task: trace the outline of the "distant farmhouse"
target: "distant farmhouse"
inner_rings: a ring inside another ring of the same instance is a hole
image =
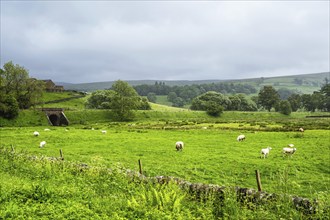
[[[45,90],[48,92],[62,92],[64,91],[64,87],[63,86],[55,85],[55,84],[52,80],[48,79],[49,80],[42,80],[45,84]]]

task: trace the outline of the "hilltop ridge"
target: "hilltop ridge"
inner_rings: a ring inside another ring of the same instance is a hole
[[[204,80],[140,80],[124,80],[133,86],[141,85],[145,84],[152,85],[156,82],[163,82],[169,86],[180,86],[198,84],[221,83],[247,83],[259,87],[268,84],[275,85],[273,86],[294,87],[296,90],[298,86],[310,87],[310,89],[307,88],[308,92],[317,90],[325,81],[325,78],[330,79],[330,72],[324,72],[320,73],[316,73],[284,76],[267,77],[239,79],[225,80],[216,79]],[[104,82],[100,82],[82,83],[76,84],[62,83],[66,90],[89,91],[101,90],[105,89],[109,89],[115,81],[106,81]]]

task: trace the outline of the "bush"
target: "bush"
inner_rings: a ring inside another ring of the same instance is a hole
[[[278,107],[278,111],[282,114],[286,115],[290,115],[292,111],[291,107],[290,102],[286,100],[282,100],[281,102],[280,100]]]
[[[6,95],[0,98],[3,99],[0,104],[0,117],[2,117],[8,119],[13,119],[17,117],[19,112],[19,108],[18,103],[15,98],[11,95]]]

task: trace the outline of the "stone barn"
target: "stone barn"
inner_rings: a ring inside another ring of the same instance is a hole
[[[42,80],[45,84],[45,90],[48,92],[62,92],[64,91],[64,87],[59,85],[56,85],[52,80],[48,79],[49,80]]]

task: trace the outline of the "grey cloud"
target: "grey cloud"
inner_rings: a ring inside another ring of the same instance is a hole
[[[12,2],[1,2],[1,65],[10,60],[24,66],[30,70],[30,75],[40,78],[51,78],[57,81],[78,82],[86,82],[122,79],[165,79],[169,80],[182,79],[220,79],[258,77],[267,75],[279,75],[329,71],[329,2],[300,1],[280,2],[275,1],[245,2],[211,1],[207,2],[189,1],[135,1],[67,1],[25,1]]]

